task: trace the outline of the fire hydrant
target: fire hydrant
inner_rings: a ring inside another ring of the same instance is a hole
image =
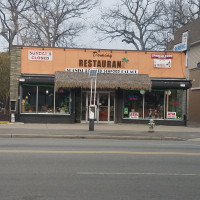
[[[148,132],[154,132],[154,130],[155,124],[153,119],[150,119],[149,124],[148,122],[149,128]]]

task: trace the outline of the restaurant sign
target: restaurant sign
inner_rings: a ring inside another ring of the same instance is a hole
[[[97,73],[105,73],[120,74],[138,74],[138,70],[130,70],[114,69],[97,69]],[[68,72],[84,72],[89,73],[91,69],[79,68],[66,68],[65,71]]]
[[[152,58],[155,59],[173,59],[173,55],[161,54],[152,54]]]
[[[154,67],[157,68],[171,68],[171,59],[173,59],[173,55],[161,54],[153,54],[152,53],[151,58],[154,59]]]
[[[52,61],[52,55],[53,55],[52,51],[46,51],[32,50],[28,50],[28,58],[29,60],[40,61]]]

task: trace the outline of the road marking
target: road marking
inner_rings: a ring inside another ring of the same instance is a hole
[[[123,151],[74,151],[50,150],[0,150],[0,153],[34,153],[51,154],[120,154],[137,155],[175,155],[192,156],[200,156],[200,153],[196,153],[180,152],[141,152]]]
[[[112,172],[114,173],[110,172],[112,173],[98,172],[77,172],[78,175],[150,175],[165,176],[200,176],[200,174],[185,174],[169,173],[118,173]]]

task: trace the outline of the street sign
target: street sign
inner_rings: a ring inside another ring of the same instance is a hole
[[[185,43],[180,43],[176,45],[174,45],[174,49],[172,50],[177,51],[186,51],[187,49],[187,44]]]
[[[176,51],[187,51],[188,45],[188,34],[189,36],[188,31],[187,31],[183,33],[182,34],[182,42],[178,44],[174,45],[174,46],[173,50]]]

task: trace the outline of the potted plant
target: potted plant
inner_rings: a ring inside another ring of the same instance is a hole
[[[69,110],[68,109],[66,105],[64,107],[63,105],[60,109],[59,107],[60,113],[65,113]]]
[[[28,101],[25,102],[24,105],[25,106],[25,110],[31,112],[32,110],[31,110],[31,106],[30,103]],[[31,110],[31,111],[30,111]]]

